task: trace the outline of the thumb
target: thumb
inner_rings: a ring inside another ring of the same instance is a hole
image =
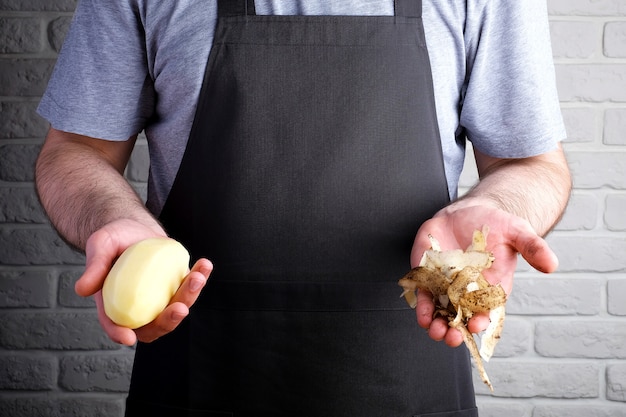
[[[81,276],[75,284],[75,292],[79,295],[85,297],[93,295],[99,291],[102,287],[102,285],[110,269],[110,263],[108,267],[102,261],[92,257],[91,260],[87,261],[85,270]]]
[[[550,247],[546,241],[542,238],[528,225],[517,232],[513,242],[514,247],[520,254],[532,267],[541,272],[546,273],[553,273],[558,267],[559,262],[557,256]]]
[[[114,244],[108,233],[102,232],[95,232],[88,240],[86,246],[86,263],[85,270],[75,285],[75,292],[79,295],[85,297],[90,296],[98,292],[102,287],[104,281],[113,264],[121,252],[119,246]]]

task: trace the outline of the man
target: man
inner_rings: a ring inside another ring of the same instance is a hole
[[[467,247],[473,230],[489,225],[489,248],[497,259],[487,276],[510,292],[518,251],[534,268],[549,273],[557,267],[556,257],[542,238],[561,216],[570,192],[570,176],[559,142],[565,136],[555,90],[545,7],[542,2],[468,1],[437,2],[404,0],[363,2],[297,1],[187,1],[150,3],[139,0],[82,0],[39,111],[52,125],[37,164],[37,185],[42,202],[60,234],[87,254],[87,268],[75,287],[79,295],[95,295],[102,327],[113,340],[130,346],[139,340],[127,408],[127,415],[331,415],[335,416],[476,415],[468,354],[458,347],[463,339],[441,319],[434,319],[432,296],[419,292],[416,313],[421,332],[400,298],[396,282],[429,246],[428,233],[438,238],[444,249]],[[135,331],[116,326],[103,314],[100,287],[115,258],[129,245],[143,238],[168,235],[178,239],[190,250],[195,263],[170,305],[153,323]],[[139,131],[145,130],[152,156],[147,209],[122,176]],[[467,195],[454,202],[466,136],[473,142],[481,180]],[[473,333],[485,329],[489,318],[482,314],[469,323]]]

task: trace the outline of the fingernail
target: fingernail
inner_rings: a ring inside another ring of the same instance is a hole
[[[195,278],[190,281],[189,288],[192,292],[196,292],[200,290],[202,287],[204,283],[204,281],[200,279],[196,278]]]
[[[178,322],[183,320],[187,315],[188,314],[181,312],[177,311],[173,311],[171,315],[171,318],[174,322]]]

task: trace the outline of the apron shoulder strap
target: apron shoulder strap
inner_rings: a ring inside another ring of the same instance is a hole
[[[254,15],[256,14],[255,9],[254,0],[218,0],[218,17]],[[422,17],[422,0],[394,0],[395,16],[412,17]]]
[[[418,18],[422,16],[422,0],[394,0],[395,16],[409,17]]]
[[[254,0],[218,0],[218,17],[241,16],[252,15],[256,15]]]

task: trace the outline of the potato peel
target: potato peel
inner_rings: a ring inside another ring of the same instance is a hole
[[[488,229],[485,225],[482,231],[474,231],[471,245],[464,251],[460,249],[442,251],[438,241],[430,235],[431,249],[425,252],[418,267],[414,268],[399,280],[399,285],[405,290],[402,294],[411,307],[415,308],[417,303],[416,290],[431,292],[435,304],[435,315],[448,319],[449,326],[460,331],[464,341],[473,358],[482,381],[493,391],[493,387],[484,368],[483,360],[489,361],[500,338],[504,324],[505,314],[506,293],[500,285],[491,285],[482,274],[483,270],[490,268],[495,259],[492,253],[486,250]],[[489,313],[491,322],[482,336],[479,350],[474,337],[467,327],[468,320],[476,313]]]

